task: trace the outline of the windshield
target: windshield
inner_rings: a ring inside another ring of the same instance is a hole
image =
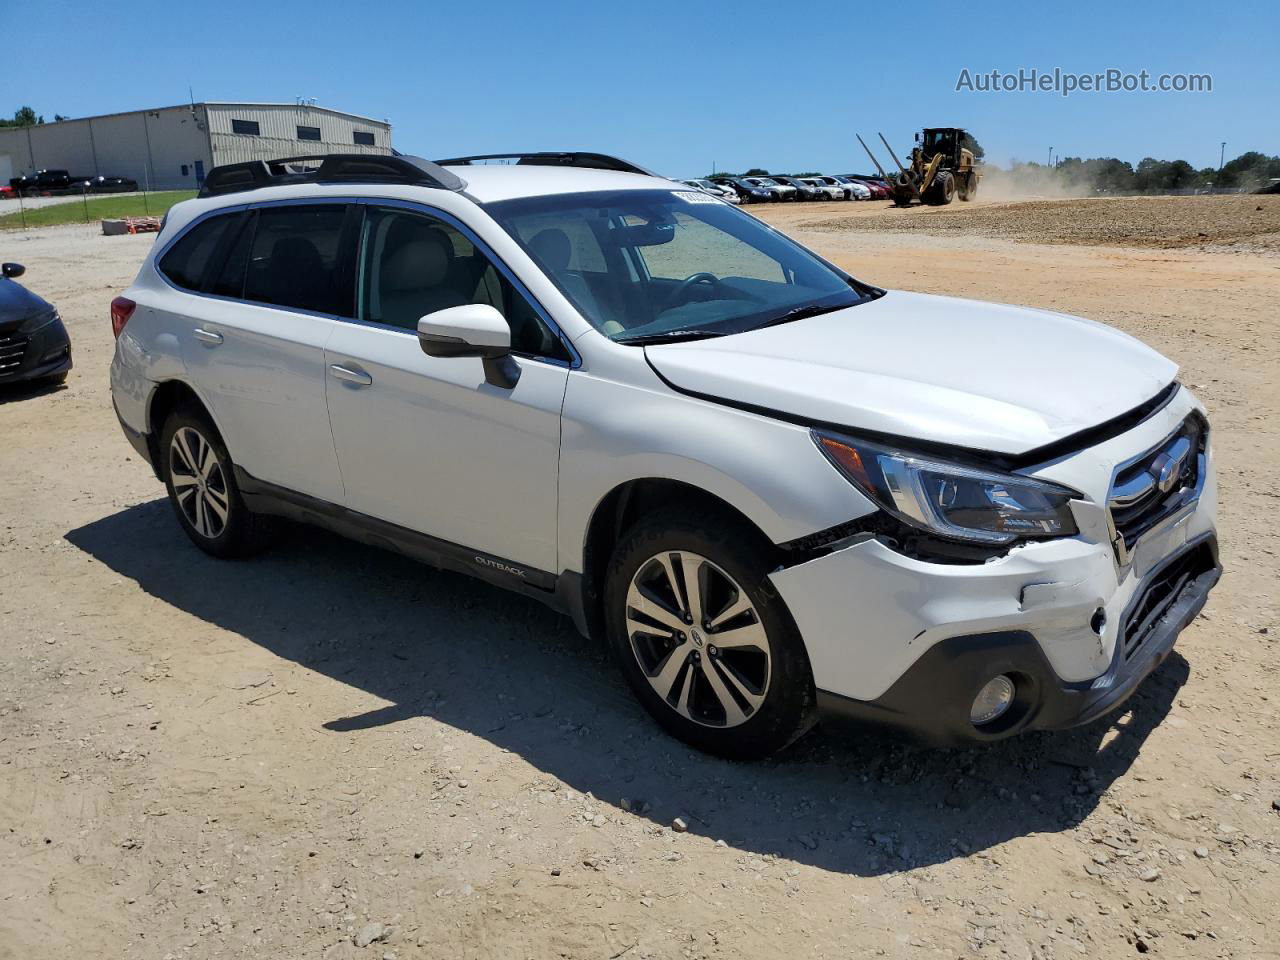
[[[618,343],[730,335],[774,323],[850,306],[870,297],[871,291],[752,216],[701,192],[676,190],[629,190],[521,198],[488,204],[484,208],[515,238],[590,323]]]

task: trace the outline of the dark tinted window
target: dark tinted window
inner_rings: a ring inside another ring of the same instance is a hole
[[[373,133],[362,131],[353,131],[353,143],[359,145],[367,145],[371,146],[375,145],[375,138]]]
[[[326,205],[292,205],[262,208],[257,213],[257,223],[248,264],[244,295],[247,300],[337,315],[350,315],[350,306],[341,292],[344,286],[339,256],[340,242],[346,207],[341,204]]]
[[[358,284],[359,318],[416,331],[418,319],[431,312],[465,304],[482,303],[494,306],[507,320],[512,332],[512,350],[518,353],[569,359],[563,344],[519,291],[464,234],[443,221],[402,210],[369,208],[364,221]]]
[[[253,239],[255,214],[251,212],[239,215],[239,223],[231,228],[220,246],[226,255],[220,256],[221,265],[213,279],[208,291],[215,295],[238,298],[242,297],[247,266]]]
[[[198,224],[182,236],[162,258],[159,265],[160,271],[174,284],[185,289],[196,291],[201,290],[221,241],[229,226],[239,218],[237,214],[212,217]]]
[[[254,121],[238,119],[232,119],[232,132],[236,134],[249,135],[256,136],[260,134],[260,127],[258,122]]]
[[[314,141],[321,141],[321,131],[319,127],[303,126],[297,126],[297,137],[299,140]]]

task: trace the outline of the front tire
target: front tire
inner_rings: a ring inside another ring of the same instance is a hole
[[[252,513],[244,503],[234,477],[234,464],[219,434],[205,416],[191,411],[178,411],[168,418],[161,433],[160,450],[169,499],[181,526],[195,545],[211,555],[224,559],[240,558],[259,552],[270,541],[274,528],[273,518]]]
[[[948,171],[939,171],[922,198],[927,204],[939,206],[950,204],[955,195],[956,190],[954,176]]]
[[[778,751],[803,735],[814,724],[814,685],[805,647],[791,616],[766,578],[771,566],[768,543],[731,518],[663,510],[643,520],[626,533],[611,559],[605,593],[608,640],[635,695],[666,731],[703,751],[736,760],[759,759]]]

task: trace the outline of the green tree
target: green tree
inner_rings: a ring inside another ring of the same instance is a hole
[[[30,106],[24,106],[15,111],[13,120],[0,120],[0,127],[26,127],[45,123],[43,116],[38,116]]]
[[[985,150],[979,143],[970,133],[966,132],[961,141],[961,147],[969,150],[973,153],[975,160],[982,160],[985,155]]]

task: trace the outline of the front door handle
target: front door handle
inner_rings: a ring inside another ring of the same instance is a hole
[[[340,364],[330,364],[328,369],[332,376],[344,382],[357,386],[368,386],[372,384],[372,377],[364,371],[347,367]]]
[[[224,341],[223,335],[214,331],[206,330],[202,328],[195,328],[193,332],[194,337],[202,343],[213,346],[222,344]]]

